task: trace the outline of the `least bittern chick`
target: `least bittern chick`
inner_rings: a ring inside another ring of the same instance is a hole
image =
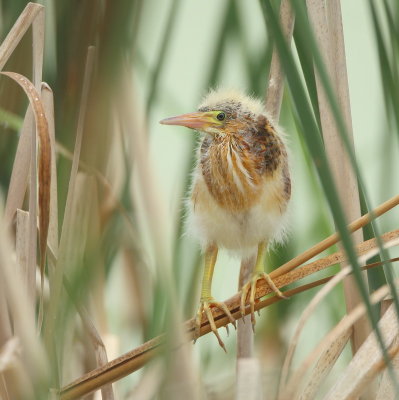
[[[241,315],[245,316],[248,294],[252,325],[255,324],[254,310],[256,285],[258,279],[263,277],[277,295],[284,297],[264,269],[264,257],[269,243],[281,239],[284,229],[285,216],[291,193],[291,185],[287,153],[283,138],[269,119],[261,102],[231,90],[217,90],[209,93],[195,112],[165,119],[160,122],[166,125],[181,125],[198,131],[204,135],[197,152],[197,163],[193,177],[188,225],[202,242],[205,253],[205,266],[202,284],[200,304],[196,318],[196,336],[199,337],[203,311],[209,321],[212,330],[217,337],[220,345],[225,349],[217,330],[210,307],[216,307],[223,311],[235,327],[235,321],[225,303],[216,301],[211,294],[211,283],[219,247],[239,252],[243,258],[258,251],[251,279],[241,287]]]

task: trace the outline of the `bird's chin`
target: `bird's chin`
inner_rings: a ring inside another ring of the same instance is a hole
[[[225,136],[226,136],[224,132],[217,128],[216,127],[208,126],[203,131],[205,134],[213,138],[221,138]]]

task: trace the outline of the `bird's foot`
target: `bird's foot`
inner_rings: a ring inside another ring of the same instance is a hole
[[[255,304],[256,285],[258,280],[261,278],[264,278],[274,293],[279,297],[284,299],[288,299],[277,287],[273,281],[267,273],[262,271],[255,271],[252,276],[248,282],[244,284],[241,290],[241,295],[240,310],[243,320],[245,315],[246,303],[248,292],[250,293],[249,300],[251,320],[253,331],[256,323],[254,310]]]
[[[204,312],[209,322],[212,331],[218,339],[219,344],[223,349],[226,353],[226,349],[224,343],[221,339],[216,326],[212,313],[211,308],[215,307],[219,309],[224,312],[234,327],[236,328],[236,324],[235,320],[232,316],[230,311],[225,303],[216,301],[212,296],[208,298],[202,298],[200,301],[200,305],[196,316],[195,327],[195,337],[194,342],[199,338],[203,312]],[[228,331],[229,333],[227,325],[226,326],[227,333]]]

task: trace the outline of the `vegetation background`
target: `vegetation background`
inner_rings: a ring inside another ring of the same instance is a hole
[[[82,110],[81,98],[88,46],[95,46],[95,59],[84,122],[80,172],[76,185],[73,212],[68,216],[73,254],[69,258],[68,273],[76,294],[87,307],[112,359],[170,328],[171,312],[189,320],[197,309],[202,265],[198,244],[183,233],[184,205],[198,137],[187,129],[158,125],[162,118],[195,110],[203,95],[212,87],[234,87],[260,98],[265,97],[274,42],[272,33],[267,27],[260,2],[256,0],[183,0],[57,1],[38,2],[46,7],[43,79],[53,89],[57,163],[59,237],[64,219],[70,173],[79,114]],[[397,193],[398,149],[398,128],[394,101],[399,84],[397,77],[398,40],[391,28],[399,29],[399,6],[393,1],[342,0],[341,4],[356,156],[368,196],[370,210]],[[269,271],[310,247],[335,231],[331,210],[303,133],[293,90],[285,85],[280,122],[288,137],[292,156],[293,195],[290,220],[290,234],[285,245],[272,249],[266,265]],[[189,351],[180,366],[189,367],[194,379],[178,383],[168,373],[167,362],[160,367],[153,364],[114,384],[116,398],[178,398],[194,387],[212,399],[229,399],[235,397],[236,333],[232,331],[229,337],[222,331],[228,352],[224,354],[212,335],[203,336]],[[314,289],[263,310],[256,326],[255,353],[261,362],[263,386],[275,392],[283,360],[300,314],[318,289]],[[0,211],[6,199],[22,124],[28,102],[22,91],[4,76],[0,83]],[[345,314],[345,302],[342,287],[338,285],[318,307],[304,328],[294,360],[295,366]],[[69,313],[56,329],[65,333],[57,345],[64,350],[60,385],[65,385],[88,370],[92,363],[80,323]],[[215,297],[222,300],[236,293],[240,261],[223,252],[219,256],[213,283]],[[31,35],[29,31],[4,68],[32,77]],[[27,4],[26,0],[1,0],[0,5],[0,36],[3,40]],[[320,393],[325,393],[352,357],[348,344]],[[397,229],[397,210],[378,219],[379,233]],[[314,96],[314,71],[303,70],[301,74],[310,99]],[[297,23],[294,34],[293,55],[299,69],[302,49],[294,47],[302,25]],[[385,70],[381,51],[382,43],[389,52],[391,71]],[[378,27],[372,17],[374,7],[381,21],[382,42],[378,40]],[[384,278],[383,273],[376,273],[370,286],[379,286]],[[69,300],[65,300],[61,310],[70,310]],[[386,84],[389,73],[395,78],[392,85]],[[277,10],[280,2],[274,0],[271,5]],[[392,12],[386,13],[385,4]]]

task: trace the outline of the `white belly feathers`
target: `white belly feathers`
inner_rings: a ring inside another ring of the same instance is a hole
[[[276,200],[276,192],[280,189],[272,183],[265,183],[263,192],[260,201],[253,206],[244,211],[234,212],[225,209],[220,206],[209,192],[201,173],[195,173],[192,196],[189,202],[189,213],[187,222],[188,232],[198,238],[203,246],[213,243],[220,247],[243,254],[250,253],[262,241],[282,241],[284,234],[285,210],[281,211]]]

